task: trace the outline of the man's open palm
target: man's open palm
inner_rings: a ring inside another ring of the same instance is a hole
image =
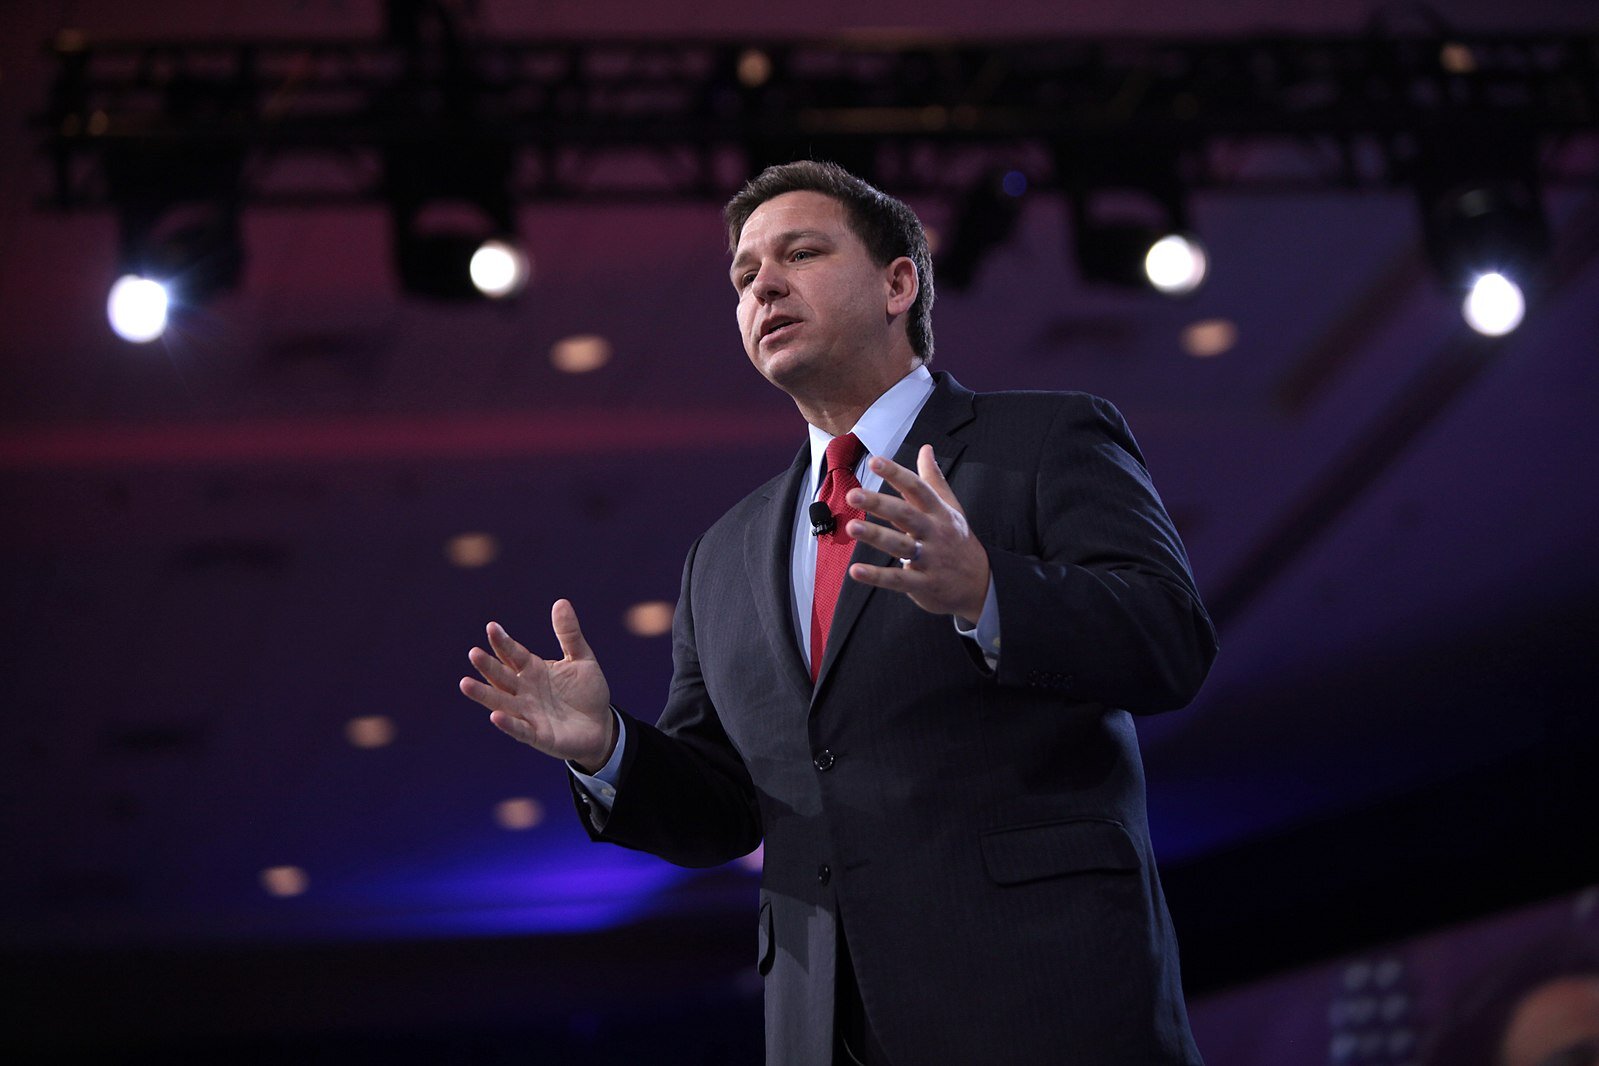
[[[490,710],[490,721],[506,734],[547,754],[572,761],[589,771],[602,767],[611,754],[615,732],[607,682],[581,630],[571,602],[561,598],[552,606],[551,621],[564,658],[549,662],[533,654],[493,621],[486,628],[492,653],[473,647],[468,658],[486,683],[464,676],[459,683],[463,694]]]

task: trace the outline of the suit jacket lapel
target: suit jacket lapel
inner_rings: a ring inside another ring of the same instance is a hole
[[[799,699],[809,700],[812,687],[807,663],[802,660],[799,650],[799,637],[793,624],[791,562],[795,507],[801,482],[807,472],[810,456],[809,445],[802,448],[788,472],[772,484],[764,506],[747,526],[745,536],[745,560],[761,625],[771,645],[772,660],[785,683],[793,686]]]
[[[893,460],[914,472],[918,452],[922,444],[931,444],[940,467],[946,478],[950,477],[965,445],[951,434],[972,419],[974,394],[961,386],[948,374],[936,373],[934,391],[918,415]],[[812,707],[827,682],[832,664],[840,653],[866,606],[874,594],[895,595],[855,581],[846,576],[834,613],[827,646],[812,697]],[[897,560],[881,551],[858,541],[850,561],[880,566],[897,565]],[[880,525],[890,524],[875,516],[868,519]],[[885,484],[883,491],[898,494]]]

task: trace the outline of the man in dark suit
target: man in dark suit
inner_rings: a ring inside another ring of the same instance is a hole
[[[975,394],[924,366],[931,353],[932,272],[922,227],[906,206],[831,165],[799,162],[764,171],[727,207],[740,331],[755,368],[795,400],[812,437],[790,468],[735,506],[690,548],[674,624],[674,679],[657,726],[610,708],[608,687],[565,599],[551,613],[564,658],[546,663],[491,623],[491,653],[473,648],[470,659],[485,680],[460,683],[506,734],[570,762],[578,807],[592,836],[694,866],[721,864],[764,844],[758,963],[766,981],[768,1064],[918,1066],[973,1063],[1192,1064],[1201,1061],[1188,1030],[1173,936],[1148,839],[1142,771],[1131,716],[1183,707],[1200,687],[1217,647],[1181,547],[1124,421],[1107,402],[1078,393]]]

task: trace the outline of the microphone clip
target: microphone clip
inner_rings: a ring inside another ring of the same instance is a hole
[[[808,517],[811,524],[811,535],[815,537],[834,532],[837,525],[837,519],[831,512],[826,502],[819,500],[811,504],[808,511]]]

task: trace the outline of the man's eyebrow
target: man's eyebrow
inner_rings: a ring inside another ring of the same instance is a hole
[[[800,229],[788,231],[776,235],[773,239],[778,246],[786,246],[797,241],[812,240],[818,240],[831,244],[834,239],[831,234],[821,231]],[[730,272],[735,271],[743,264],[754,257],[754,253],[747,248],[742,250],[735,256],[730,267]]]

